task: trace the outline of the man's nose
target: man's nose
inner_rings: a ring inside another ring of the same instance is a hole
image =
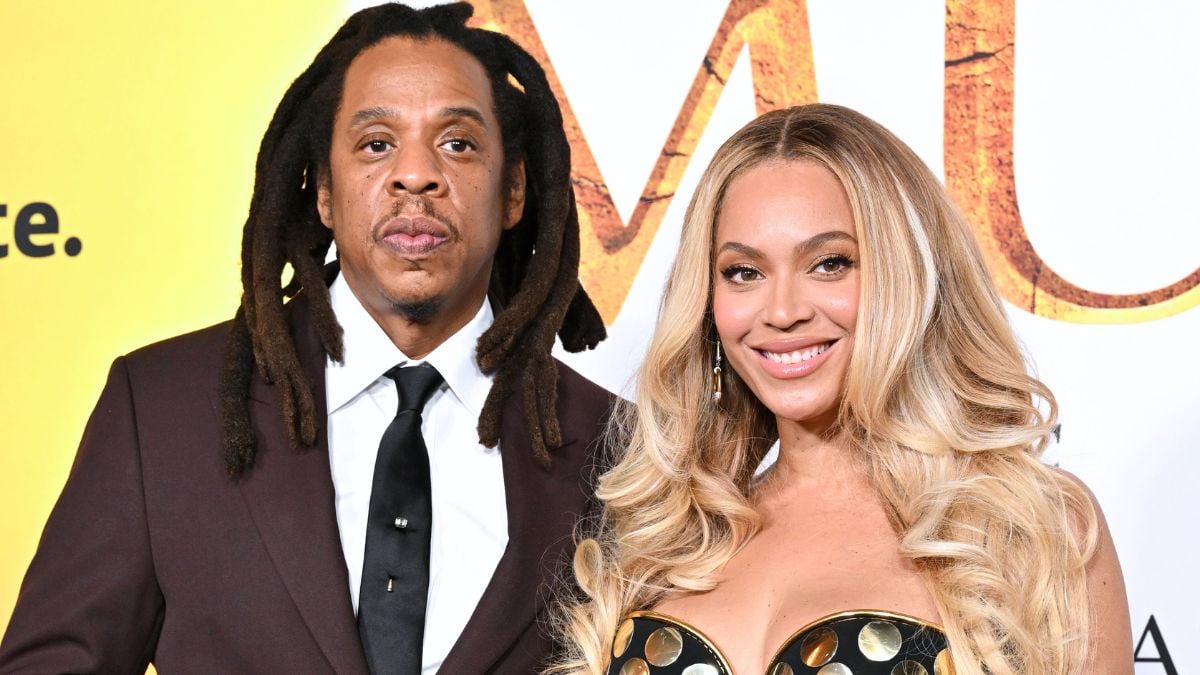
[[[403,147],[398,148],[394,156],[389,184],[389,190],[394,194],[406,193],[413,195],[440,196],[446,190],[446,183],[438,163],[435,150],[416,144],[407,144]]]

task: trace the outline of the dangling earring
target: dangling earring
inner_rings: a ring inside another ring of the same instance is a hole
[[[720,341],[716,342],[714,365],[712,372],[712,400],[715,405],[719,405],[722,395],[722,370],[721,365],[722,361]]]

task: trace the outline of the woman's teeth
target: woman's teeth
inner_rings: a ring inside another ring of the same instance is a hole
[[[788,352],[777,352],[761,351],[762,354],[771,361],[782,364],[793,364],[809,360],[819,355],[827,350],[834,343],[828,342],[799,350]]]

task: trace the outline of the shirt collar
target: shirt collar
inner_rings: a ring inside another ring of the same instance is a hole
[[[328,412],[332,413],[358,396],[397,364],[428,362],[437,369],[456,398],[478,418],[481,413],[491,386],[491,377],[481,372],[476,359],[476,345],[479,338],[492,324],[494,317],[490,304],[485,299],[471,320],[421,360],[409,359],[391,340],[365,309],[344,280],[344,276],[339,274],[329,289],[332,309],[343,330],[344,362],[340,364],[327,359],[325,372]]]

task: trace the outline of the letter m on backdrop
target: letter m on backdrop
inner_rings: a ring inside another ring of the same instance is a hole
[[[806,3],[793,0],[731,0],[707,52],[699,60],[696,76],[628,222],[623,222],[523,0],[477,0],[473,25],[506,33],[524,47],[546,68],[548,79],[562,107],[566,132],[573,152],[572,179],[579,208],[582,253],[581,280],[609,325],[613,323],[658,229],[743,47],[748,46],[758,113],[818,101]]]

